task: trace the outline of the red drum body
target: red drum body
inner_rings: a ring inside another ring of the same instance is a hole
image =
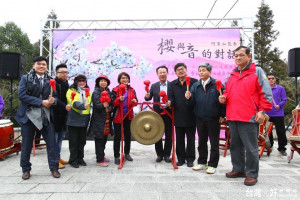
[[[298,140],[300,140],[300,109],[295,109],[292,111],[293,119],[292,126],[292,130],[290,135],[290,139],[293,140],[293,139]]]
[[[9,120],[0,120],[0,151],[4,151],[9,149],[13,147],[14,146],[13,142],[14,140],[14,136],[13,123]]]

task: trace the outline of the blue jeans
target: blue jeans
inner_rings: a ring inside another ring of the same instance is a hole
[[[33,123],[30,120],[26,123],[21,125],[22,143],[21,150],[20,165],[22,168],[23,173],[26,171],[30,171],[31,169],[30,156],[32,148],[34,136],[36,129],[36,128]],[[50,170],[58,169],[58,161],[56,148],[54,130],[54,126],[52,122],[51,121],[49,125],[47,128],[43,128],[41,131],[43,137],[46,143],[47,147],[48,163]]]
[[[55,132],[56,146],[57,148],[58,160],[60,157],[62,142],[65,137],[66,132],[63,128],[60,132]]]

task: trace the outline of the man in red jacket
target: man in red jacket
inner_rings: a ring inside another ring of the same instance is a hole
[[[235,62],[237,66],[231,73],[227,79],[225,91],[223,95],[219,97],[219,101],[226,104],[226,116],[230,128],[231,138],[231,145],[230,149],[231,153],[231,160],[233,167],[231,172],[226,173],[226,177],[231,178],[246,177],[244,183],[246,185],[250,186],[256,184],[258,175],[259,167],[258,142],[257,140],[259,129],[259,124],[263,122],[265,112],[271,110],[272,106],[272,92],[264,71],[260,67],[256,67],[254,63],[250,63],[251,56],[250,49],[244,46],[240,46],[235,51]]]

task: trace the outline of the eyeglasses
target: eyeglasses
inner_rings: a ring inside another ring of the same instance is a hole
[[[268,78],[268,80],[274,80],[276,78]]]
[[[186,70],[186,68],[182,67],[176,69],[177,72]]]
[[[234,56],[235,58],[247,56],[244,54],[235,54]]]
[[[56,72],[58,73],[65,74],[69,74],[69,72],[67,71],[62,71],[60,72]]]

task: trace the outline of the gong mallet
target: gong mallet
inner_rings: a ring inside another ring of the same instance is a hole
[[[88,99],[87,99],[89,95],[89,88],[84,88],[86,100],[85,104],[86,103],[88,102]]]
[[[166,92],[162,90],[162,91],[159,92],[159,96],[162,97],[162,101],[165,105],[166,102],[168,102],[168,98]]]
[[[73,102],[76,95],[76,92],[74,90],[71,94],[71,106]]]
[[[123,96],[124,92],[125,94],[126,86],[124,84],[120,84],[118,88],[119,88],[119,96]]]
[[[186,76],[185,79],[187,87],[187,91],[189,91],[190,81],[190,77],[188,76]]]
[[[52,97],[53,95],[53,91],[57,91],[56,90],[55,80],[54,79],[50,79],[49,81],[49,85],[51,86],[50,96]]]
[[[101,92],[101,94],[102,96],[99,98],[102,104],[106,102],[109,103],[110,102],[110,98],[107,91],[105,91]]]
[[[216,88],[219,92],[221,96],[222,94],[221,88],[223,88],[223,86],[220,80],[216,80],[215,82],[216,86]]]
[[[148,94],[149,93],[149,89],[150,81],[149,80],[145,80],[144,82],[145,86],[145,90]]]

